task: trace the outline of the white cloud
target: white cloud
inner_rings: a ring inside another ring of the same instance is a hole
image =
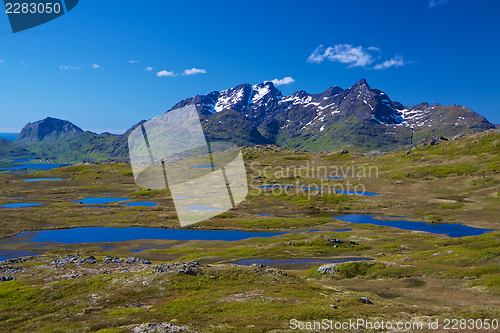
[[[5,63],[3,62],[5,61],[0,59],[0,63]]]
[[[66,66],[59,66],[59,69],[62,70],[67,70],[69,69],[78,70],[82,69],[80,67]]]
[[[366,49],[368,50],[375,51],[381,53],[381,50],[380,49],[376,47],[371,46]]]
[[[188,69],[184,70],[184,71],[182,75],[195,75],[201,73],[206,73],[206,70],[204,69],[191,68],[193,69]]]
[[[447,4],[450,0],[431,0],[429,4],[429,8],[432,8],[438,5],[443,5]]]
[[[367,52],[362,46],[354,47],[348,44],[338,44],[324,50],[323,46],[321,44],[309,57],[307,62],[318,63],[318,64],[324,61],[325,59],[334,62],[338,62],[350,65],[347,67],[364,67],[372,63],[374,60],[373,56]],[[375,47],[369,47],[373,49]]]
[[[151,71],[155,68],[151,67],[146,67],[147,72],[148,71]]]
[[[94,69],[96,69],[100,68],[100,66],[96,64],[92,64],[92,66],[90,66]]]
[[[134,63],[138,63],[140,61],[132,60],[128,62],[132,64]]]
[[[377,65],[372,68],[378,70],[383,70],[392,67],[400,67],[405,65],[409,63],[410,62],[404,61],[404,60],[402,55],[397,55],[391,59]]]
[[[171,72],[164,70],[161,71],[156,73],[157,76],[159,77],[166,76],[170,77],[174,77],[178,74],[175,74],[172,70]]]
[[[290,84],[296,81],[291,77],[285,77],[282,79],[276,79],[269,81],[272,82],[275,86],[286,85]]]

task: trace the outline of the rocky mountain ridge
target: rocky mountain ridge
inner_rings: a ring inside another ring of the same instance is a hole
[[[330,151],[345,149],[363,152],[374,150],[389,151],[402,146],[437,136],[450,137],[457,135],[484,131],[497,128],[482,116],[463,106],[420,103],[413,106],[406,106],[393,100],[383,91],[370,87],[364,78],[348,89],[332,86],[322,93],[310,94],[303,90],[286,97],[270,82],[251,85],[247,83],[222,91],[214,91],[205,95],[199,95],[180,101],[167,112],[192,104],[197,108],[205,135],[208,141],[228,140],[242,145],[275,144],[288,148],[315,151]],[[15,142],[35,155],[69,161],[91,160],[96,161],[111,159],[124,160],[128,156],[127,139],[130,132],[145,121],[135,125],[123,135],[86,133],[71,122],[50,118],[26,125]]]

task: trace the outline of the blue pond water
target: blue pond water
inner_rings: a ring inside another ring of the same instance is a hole
[[[38,255],[43,252],[41,251],[0,251],[0,261],[22,257],[29,256],[34,256]]]
[[[153,207],[158,205],[157,203],[151,202],[133,202],[129,203],[122,203],[119,205],[123,205],[135,207],[139,207],[143,206],[148,207]]]
[[[192,206],[187,208],[190,210],[221,210],[223,209],[210,207],[204,206]]]
[[[375,215],[353,215],[336,216],[332,218],[346,222],[377,225],[382,226],[387,226],[407,230],[429,232],[435,234],[445,234],[451,237],[460,237],[481,235],[492,230],[471,227],[459,224],[450,224],[446,223],[438,224],[430,224],[422,222],[395,220],[384,220],[374,219]]]
[[[30,207],[41,206],[44,204],[38,203],[13,203],[11,204],[7,204],[0,206],[0,208],[17,208]]]
[[[53,170],[52,169],[70,165],[71,164],[52,164],[49,163],[45,164],[24,164],[17,166],[4,168],[0,168],[0,170],[11,170],[30,169]]]
[[[218,165],[200,165],[196,166],[191,166],[194,168],[214,168],[220,166]]]
[[[126,198],[119,198],[101,197],[89,197],[91,198],[86,198],[79,200],[75,200],[74,203],[91,204],[104,204],[118,202],[126,201],[132,199]]]
[[[61,181],[66,179],[49,178],[44,178],[46,179],[26,179],[22,181],[29,182],[33,182],[50,181]]]
[[[326,178],[331,179],[342,180],[346,178],[341,177],[327,177]]]
[[[233,264],[238,265],[243,265],[248,266],[254,264],[261,265],[284,264],[320,264],[335,263],[339,263],[351,261],[368,261],[373,259],[361,259],[358,258],[354,259],[300,259],[280,260],[258,259],[249,259],[233,262]]]
[[[203,230],[168,229],[146,228],[140,228],[136,227],[128,228],[104,228],[94,227],[92,228],[80,228],[61,230],[52,230],[31,232],[27,232],[5,239],[4,242],[54,242],[70,244],[75,243],[112,242],[126,241],[144,239],[191,240],[214,241],[230,241],[241,240],[256,237],[270,237],[285,234],[283,233],[249,232],[235,231]]]

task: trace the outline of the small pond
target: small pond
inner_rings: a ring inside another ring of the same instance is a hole
[[[52,181],[62,181],[66,179],[49,178],[45,178],[43,179],[25,179],[22,181],[29,182],[35,182]]]
[[[334,216],[332,218],[343,221],[353,223],[369,224],[392,227],[407,230],[429,232],[435,234],[445,234],[451,237],[460,237],[481,235],[492,230],[471,227],[460,224],[454,224],[444,223],[436,224],[421,222],[401,220],[398,216],[398,220],[387,220],[388,217],[378,217],[375,215],[353,215]]]
[[[11,259],[28,256],[34,256],[38,255],[44,251],[4,251],[0,250],[0,261],[5,261],[3,260]]]
[[[13,203],[11,204],[7,204],[0,206],[0,208],[21,208],[28,207],[43,206],[43,204],[39,203]]]
[[[80,200],[76,200],[74,201],[75,203],[88,204],[103,204],[119,202],[131,200],[132,199],[126,198],[119,198],[101,197],[88,197],[90,198],[85,198]]]
[[[88,228],[81,228],[27,232],[5,239],[0,242],[53,242],[70,244],[77,243],[88,243],[117,242],[135,240],[157,239],[176,240],[226,241],[230,241],[241,240],[256,237],[270,237],[286,233],[249,232],[218,230],[204,230],[170,229],[146,228],[136,227],[124,228],[102,227],[90,227]]]

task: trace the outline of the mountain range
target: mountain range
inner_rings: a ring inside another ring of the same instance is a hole
[[[387,94],[380,90],[371,88],[364,78],[348,89],[332,86],[322,93],[315,94],[299,91],[285,97],[270,81],[255,85],[243,84],[220,92],[216,91],[182,100],[166,112],[189,105],[196,105],[206,137],[210,141],[229,140],[242,145],[273,144],[288,148],[312,151],[332,151],[342,149],[363,152],[375,150],[389,151],[402,146],[439,136],[450,137],[494,129],[495,125],[466,107],[455,105],[443,106],[439,104],[431,105],[425,103],[409,106],[391,100]],[[138,123],[122,135],[100,134],[84,131],[70,122],[52,118],[26,124],[13,144],[0,141],[0,157],[27,155],[68,162],[113,160],[126,160],[128,155],[127,138],[129,133],[143,122]]]

